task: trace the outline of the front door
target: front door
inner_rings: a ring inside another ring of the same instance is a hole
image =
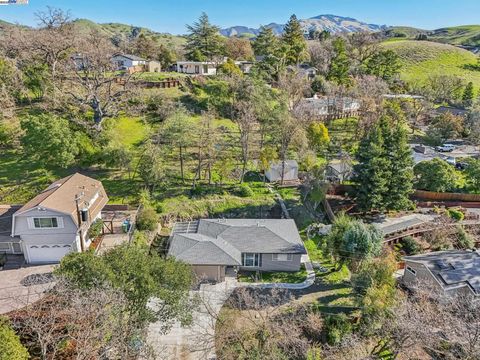
[[[12,244],[13,252],[14,254],[18,254],[22,253],[21,247],[19,243],[14,243]]]

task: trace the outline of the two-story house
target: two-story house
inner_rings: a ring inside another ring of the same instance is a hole
[[[13,248],[24,255],[26,263],[34,264],[39,263],[55,263],[60,261],[63,256],[72,251],[80,252],[88,249],[91,241],[88,236],[88,231],[92,223],[101,218],[101,211],[108,201],[108,198],[101,182],[81,174],[76,173],[55,182],[15,212],[12,217],[12,226],[11,233]]]

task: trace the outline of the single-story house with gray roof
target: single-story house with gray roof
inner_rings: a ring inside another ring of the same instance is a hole
[[[453,295],[467,295],[480,296],[480,251],[451,250],[453,251],[441,251],[411,256],[404,257],[405,263],[405,271],[402,280],[403,284],[409,288],[414,289],[423,288],[421,289],[437,292],[438,294]]]
[[[294,221],[290,219],[202,219],[197,221],[185,223],[178,223],[174,226],[169,241],[169,248],[168,255],[192,265],[194,271],[199,277],[217,281],[223,281],[228,268],[252,271],[299,271],[301,264],[301,257],[306,251]]]

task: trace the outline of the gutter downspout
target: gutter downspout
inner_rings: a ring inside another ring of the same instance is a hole
[[[83,238],[82,223],[81,216],[79,207],[79,203],[80,197],[76,195],[75,199],[77,215],[78,227],[79,228],[80,242],[81,252],[84,252],[85,250],[84,240]]]

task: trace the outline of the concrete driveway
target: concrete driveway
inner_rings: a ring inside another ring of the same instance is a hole
[[[23,307],[40,299],[43,295],[44,291],[50,288],[53,284],[52,280],[49,275],[54,268],[54,265],[42,265],[40,266],[31,266],[13,270],[6,270],[0,271],[0,314],[6,313]]]
[[[165,360],[206,360],[215,359],[215,343],[214,345],[216,319],[224,303],[237,285],[237,280],[234,278],[226,278],[225,282],[220,283],[213,285],[202,285],[198,291],[192,291],[191,296],[197,296],[200,300],[200,304],[198,309],[194,312],[192,324],[188,327],[183,327],[178,323],[174,324],[173,328],[166,334],[161,334],[161,323],[154,323],[150,325],[148,333],[148,342],[153,348],[156,354],[157,358]]]

